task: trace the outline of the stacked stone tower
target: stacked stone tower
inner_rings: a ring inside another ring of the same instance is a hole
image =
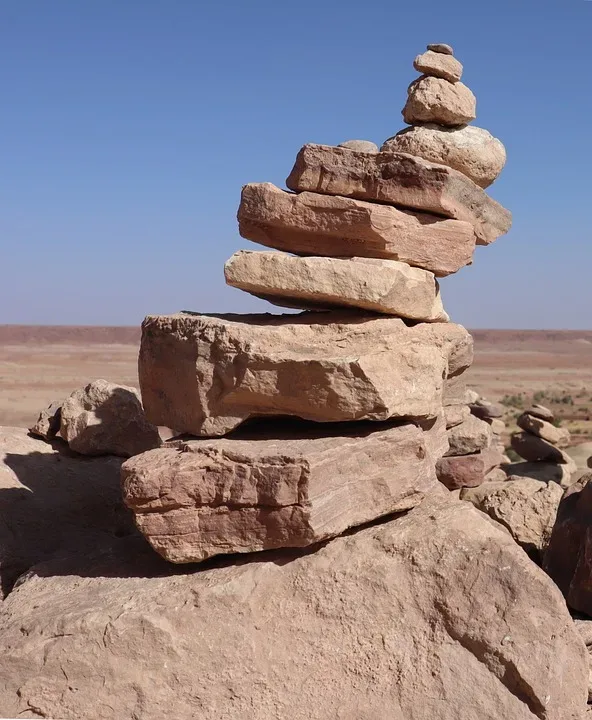
[[[204,315],[189,313],[145,318],[138,366],[143,400],[148,420],[194,437],[132,458],[123,467],[124,500],[135,511],[137,524],[156,550],[172,562],[199,561],[218,554],[310,545],[382,516],[410,509],[429,494],[446,492],[436,475],[436,464],[449,450],[450,430],[465,454],[482,456],[491,443],[491,431],[459,407],[466,404],[462,376],[472,362],[472,339],[464,328],[450,322],[441,302],[437,278],[450,275],[471,262],[475,244],[487,245],[510,229],[510,214],[483,191],[503,167],[503,146],[485,131],[465,125],[475,117],[475,97],[460,81],[462,67],[448,46],[433,45],[414,64],[423,75],[411,85],[403,116],[413,127],[388,140],[380,151],[370,143],[351,141],[340,147],[310,144],[302,147],[286,183],[291,193],[268,183],[248,184],[243,190],[238,216],[240,235],[276,251],[238,252],[225,265],[226,282],[278,305],[305,310],[299,315]]]

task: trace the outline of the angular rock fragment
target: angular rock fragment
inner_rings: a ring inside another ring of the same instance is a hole
[[[471,414],[467,405],[463,404],[453,404],[451,405],[445,405],[443,409],[446,422],[447,429],[449,429],[459,425],[469,418]]]
[[[544,406],[538,404],[534,404],[524,412],[528,414],[541,419],[552,423],[554,419],[554,415],[552,411]]]
[[[555,482],[548,483],[529,478],[520,478],[495,483],[487,482],[475,488],[461,490],[461,499],[468,501],[508,529],[516,541],[536,561],[540,563],[549,541],[563,492],[562,488]]]
[[[449,449],[447,455],[467,455],[484,450],[490,447],[492,440],[492,432],[490,426],[485,422],[471,415],[463,422],[450,429],[448,433]]]
[[[225,275],[227,284],[244,290],[278,305],[306,309],[328,309],[346,306],[417,320],[445,322],[449,319],[443,308],[438,285],[433,274],[397,261],[362,258],[342,259],[322,257],[297,257],[281,252],[258,252],[238,251],[225,264]]]
[[[432,123],[447,126],[460,126],[468,123],[476,118],[476,98],[470,89],[461,82],[452,83],[447,80],[438,77],[422,76],[412,83],[409,88],[407,102],[402,112],[404,121],[409,124],[426,123]]]
[[[438,478],[449,490],[453,490],[465,487],[476,487],[482,484],[487,474],[494,468],[500,465],[502,460],[501,453],[496,449],[492,447],[474,454],[459,456],[447,456],[438,461],[436,468]]]
[[[508,231],[511,225],[511,214],[488,195],[465,175],[444,165],[431,163],[421,158],[402,153],[381,152],[373,155],[329,146],[308,144],[300,150],[294,167],[286,182],[289,188],[294,190],[345,196],[376,202],[393,204],[469,222],[474,228],[478,244],[487,245]]]
[[[485,420],[490,420],[503,417],[503,407],[497,404],[490,402],[483,398],[479,398],[479,399],[470,404],[471,413],[480,419]]]
[[[104,380],[97,380],[70,395],[62,404],[60,433],[62,438],[67,441],[71,449],[83,455],[115,455],[127,457],[158,447],[161,442],[158,430],[146,420],[138,392],[134,388],[117,385]]]
[[[514,433],[511,437],[511,447],[523,458],[529,462],[547,462],[552,463],[565,464],[575,469],[575,463],[566,453],[549,442],[528,432]]]
[[[570,434],[567,429],[555,426],[549,422],[533,415],[529,413],[524,413],[518,417],[517,422],[518,427],[558,447],[564,447],[568,445],[570,440]]]
[[[312,553],[271,552],[255,562],[231,564],[171,575],[158,556],[119,550],[97,557],[68,558],[35,568],[3,604],[0,613],[0,705],[6,717],[89,718],[198,718],[202,720],[269,720],[273,717],[294,720],[501,720],[579,720],[586,707],[588,676],[586,651],[557,588],[503,530],[466,502],[426,501],[401,518],[333,540]]]
[[[430,162],[439,163],[450,167],[464,174],[482,188],[490,186],[500,174],[506,162],[506,153],[504,145],[486,130],[475,126],[462,126],[454,129],[432,124],[425,124],[406,128],[385,142],[381,148],[381,152],[403,152],[418,156]]]
[[[414,67],[417,71],[426,75],[444,79],[452,83],[459,81],[462,77],[463,67],[461,63],[451,55],[428,50],[415,58]]]
[[[54,440],[60,431],[61,417],[61,408],[64,400],[52,402],[46,409],[42,410],[36,422],[29,430],[31,434],[42,438],[48,441]]]
[[[423,323],[408,328],[402,320],[336,311],[329,313],[306,313],[282,316],[259,315],[209,316],[184,313],[168,316],[151,316],[144,321],[139,361],[139,377],[146,414],[150,422],[199,436],[223,436],[251,416],[294,416],[321,422],[435,417],[441,413],[444,376],[459,374],[470,365],[472,358],[472,339],[464,328],[450,323]]]
[[[364,140],[350,140],[339,144],[338,147],[346,148],[357,151],[371,153],[376,153],[379,151],[378,146],[374,143],[370,141]]]
[[[269,183],[251,183],[243,188],[238,215],[240,233],[245,238],[267,246],[301,255],[348,257],[356,256],[398,260],[433,272],[438,276],[448,275],[471,263],[475,244],[473,228],[468,222],[447,219],[429,214],[401,210],[394,207],[347,198],[308,192],[296,194],[286,192]]]
[[[409,510],[429,495],[443,491],[436,478],[433,460],[427,452],[423,429],[411,424],[389,426],[369,424],[315,425],[304,423],[278,425],[277,421],[230,438],[187,442],[178,449],[159,449],[131,458],[122,468],[123,501],[135,512],[138,527],[159,554],[174,563],[198,562],[219,554],[252,552],[284,547],[305,547],[387,514]],[[445,429],[440,426],[431,431],[445,436]]]

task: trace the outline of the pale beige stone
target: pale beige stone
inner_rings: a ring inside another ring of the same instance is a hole
[[[463,67],[461,63],[450,54],[446,54],[430,50],[428,50],[415,58],[414,67],[417,71],[426,75],[441,78],[453,83],[457,82],[461,79],[463,71]]]
[[[423,76],[412,83],[409,88],[407,102],[402,112],[404,121],[409,124],[428,123],[454,127],[467,124],[476,118],[476,98],[470,89],[461,82],[452,83],[442,78]]]
[[[525,412],[546,421],[551,422],[554,420],[554,415],[552,411],[546,407],[539,404],[534,404],[529,408]]]
[[[358,308],[415,320],[444,322],[449,319],[443,308],[438,285],[433,273],[396,261],[363,258],[341,259],[322,257],[297,257],[281,252],[257,252],[241,251],[234,254],[227,262],[224,267],[226,283],[268,300],[276,305],[306,309],[330,308],[342,306]]]
[[[219,554],[252,552],[284,547],[305,547],[387,514],[409,510],[430,494],[441,492],[432,459],[428,454],[422,429],[412,424],[388,427],[353,423],[337,427],[300,423],[286,427],[275,422],[263,428],[231,438],[188,442],[177,449],[158,449],[132,458],[122,466],[122,484],[124,501],[135,514],[137,525],[155,550],[171,563],[198,562]],[[445,436],[445,428],[435,429]]]
[[[252,183],[243,188],[238,215],[240,234],[247,239],[274,248],[304,255],[348,257],[357,256],[397,260],[433,272],[438,276],[448,275],[471,263],[475,245],[475,238],[472,226],[467,222],[447,219],[428,214],[406,211],[386,205],[308,192],[296,194],[286,192],[269,183]]]
[[[438,214],[468,222],[473,226],[478,244],[487,245],[508,231],[511,225],[511,214],[486,194],[484,190],[462,173],[444,165],[431,163],[421,158],[404,153],[381,152],[374,155],[328,146],[310,144],[303,147],[297,157],[295,165],[286,182],[289,188],[299,192],[304,191],[353,197],[358,199],[397,205]]]
[[[471,416],[469,407],[465,404],[453,404],[451,405],[445,405],[443,409],[447,430],[461,424]]]
[[[357,151],[371,153],[376,153],[379,151],[378,146],[374,143],[370,141],[364,140],[349,140],[339,144],[338,147],[346,148]]]
[[[467,392],[466,381],[464,375],[457,375],[450,378],[446,378],[444,382],[443,402],[443,406],[446,407],[453,405],[465,404],[465,400]]]
[[[61,408],[63,400],[52,402],[49,406],[41,411],[35,424],[29,430],[31,434],[42,438],[48,441],[55,439],[59,433],[61,421]]]
[[[556,427],[549,422],[533,415],[529,413],[524,413],[518,417],[517,422],[518,427],[558,447],[565,447],[569,445],[570,439],[570,433],[566,428]]]
[[[484,450],[490,447],[492,443],[492,434],[491,427],[485,422],[472,415],[470,415],[464,422],[451,428],[448,432],[449,450],[446,455],[467,455]]]
[[[427,50],[448,55],[453,55],[453,48],[449,44],[441,43],[435,43],[427,45]]]
[[[209,316],[184,313],[168,316],[151,316],[144,321],[139,361],[139,377],[146,414],[151,422],[196,435],[223,435],[253,416],[294,416],[322,422],[368,419],[377,421],[400,417],[433,418],[441,413],[444,376],[461,373],[472,362],[472,338],[463,327],[449,323],[423,323],[409,327],[400,319],[336,311],[329,313],[308,313],[281,316],[259,315]]]
[[[99,557],[70,557],[35,568],[0,607],[0,706],[5,717],[83,718],[87,720],[160,719],[239,720],[510,720],[579,720],[586,707],[588,676],[586,649],[555,586],[501,527],[467,503],[440,499],[421,504],[404,517],[336,539],[308,554],[273,551],[250,562],[173,573],[153,551],[130,547],[129,543]]]
[[[483,188],[490,186],[502,172],[506,161],[506,152],[503,144],[486,130],[470,125],[452,128],[431,124],[425,124],[407,128],[385,142],[381,148],[381,152],[404,152],[421,157],[428,161],[443,164],[461,172]]]
[[[99,379],[74,392],[62,403],[60,434],[63,439],[67,441],[72,450],[85,455],[115,455],[128,457],[159,446],[161,442],[158,429],[146,420],[138,392],[135,388],[122,386]]]
[[[504,421],[500,418],[483,418],[491,426],[492,432],[496,435],[500,435],[506,430],[506,426]]]

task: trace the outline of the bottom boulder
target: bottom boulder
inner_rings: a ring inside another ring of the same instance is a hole
[[[0,608],[0,715],[9,717],[53,717],[92,720],[186,718],[214,719],[423,720],[580,720],[586,709],[588,674],[586,651],[556,587],[528,558],[507,534],[469,504],[435,497],[399,518],[326,543],[315,552],[276,551],[247,556],[187,573],[150,554],[129,555],[136,540],[120,540],[124,551],[93,559],[53,561],[39,566],[23,578]]]

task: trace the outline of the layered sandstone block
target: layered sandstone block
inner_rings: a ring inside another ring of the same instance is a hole
[[[224,269],[227,283],[281,306],[305,309],[318,309],[348,306],[421,321],[445,321],[449,319],[443,308],[438,285],[433,273],[396,261],[362,258],[341,259],[322,257],[297,257],[281,252],[257,252],[239,251],[228,260]]]
[[[330,146],[309,144],[304,146],[298,154],[295,165],[286,182],[289,188],[296,191],[305,191],[353,197],[362,200],[393,204],[442,215],[468,222],[473,226],[478,244],[487,245],[508,231],[511,225],[511,214],[464,174],[444,165],[431,163],[421,158],[402,153],[381,152],[376,154],[362,153]]]
[[[263,428],[229,438],[187,442],[176,448],[159,449],[132,458],[121,468],[124,502],[134,511],[138,527],[159,554],[174,563],[198,562],[219,554],[250,552],[283,547],[303,547],[340,534],[350,527],[362,524],[382,516],[412,508],[428,495],[444,491],[436,477],[433,459],[428,451],[423,430],[414,424],[377,426],[367,423],[330,426],[298,422],[282,430],[275,421]],[[444,425],[435,425],[428,432],[439,437],[429,439],[431,444],[445,443],[446,435]]]
[[[295,194],[284,191],[269,183],[250,183],[243,188],[238,212],[239,230],[242,237],[266,246],[303,255],[347,257],[354,256],[397,260],[432,272],[438,276],[446,276],[471,263],[475,246],[473,226],[467,222],[444,218],[428,213],[418,213],[389,206],[345,197],[306,192]],[[343,154],[354,154],[352,150],[338,149]]]
[[[139,375],[146,415],[151,422],[198,436],[223,436],[251,416],[294,416],[321,422],[435,417],[441,413],[444,377],[462,373],[472,362],[472,338],[463,327],[450,323],[421,323],[409,328],[402,320],[338,311],[329,313],[304,313],[293,316],[248,315],[209,316],[185,313],[167,316],[150,316],[144,321],[139,361]]]

